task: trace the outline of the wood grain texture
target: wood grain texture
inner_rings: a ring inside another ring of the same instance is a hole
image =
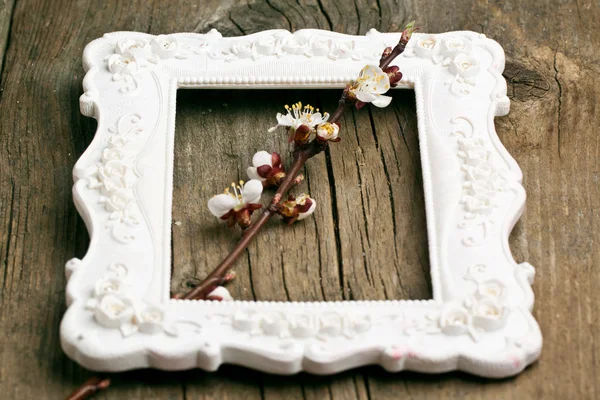
[[[225,35],[236,35],[274,28],[318,28],[363,35],[371,26],[383,31],[395,31],[410,19],[416,19],[425,33],[465,29],[483,32],[500,42],[507,52],[506,77],[512,102],[510,115],[495,120],[500,139],[522,168],[528,197],[527,210],[511,235],[511,248],[518,261],[527,260],[537,267],[535,314],[546,340],[541,360],[516,378],[491,382],[456,373],[433,377],[411,373],[389,374],[374,366],[323,378],[303,374],[282,378],[228,365],[212,375],[199,370],[176,373],[137,371],[113,376],[113,386],[97,399],[283,399],[510,398],[517,399],[562,398],[593,399],[600,397],[600,294],[595,288],[600,276],[600,140],[597,130],[599,117],[600,5],[593,1],[454,1],[444,6],[437,1],[354,0],[184,1],[98,1],[19,0],[0,3],[0,48],[7,47],[0,86],[0,297],[0,398],[60,399],[91,375],[62,355],[57,331],[64,308],[64,261],[85,253],[89,238],[71,200],[71,167],[95,134],[95,122],[78,114],[82,75],[81,56],[84,44],[110,30],[136,30],[155,34],[177,31],[205,31],[215,26]],[[347,114],[342,122],[343,142],[308,163],[302,190],[310,190],[320,204],[314,217],[289,229],[274,219],[235,268],[239,276],[230,288],[237,299],[312,300],[426,298],[431,295],[413,93],[396,91],[392,107]],[[209,216],[204,207],[208,197],[242,175],[254,151],[261,149],[287,151],[284,136],[265,132],[282,105],[299,99],[331,111],[338,96],[338,91],[232,92],[181,91],[178,96],[173,220],[182,222],[173,226],[174,291],[180,291],[204,275],[234,243],[235,238]],[[283,245],[299,242],[303,244],[282,256]]]
[[[13,11],[14,9],[14,0],[0,0],[0,79],[1,79],[4,61],[5,52],[8,45],[8,38],[11,25]]]

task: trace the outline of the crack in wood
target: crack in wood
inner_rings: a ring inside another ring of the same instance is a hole
[[[324,283],[323,278],[323,266],[322,257],[321,240],[318,226],[316,222],[314,224],[315,234],[317,245],[318,268],[319,280],[319,284],[321,292],[322,298],[325,301],[327,301],[327,297],[325,293]],[[310,182],[310,175],[307,171],[305,166],[304,174],[305,174],[308,192],[310,195],[312,192]]]
[[[10,203],[8,208],[6,208],[8,211],[8,225],[6,233],[6,249],[5,254],[3,258],[2,263],[4,267],[3,278],[3,289],[1,294],[2,298],[2,303],[4,303],[4,296],[7,291],[8,276],[8,272],[9,268],[8,263],[10,252],[11,245],[12,241],[12,236],[14,217],[15,193],[15,186],[12,177],[9,179],[10,185]]]
[[[553,66],[555,73],[554,78],[558,87],[558,96],[557,119],[557,129],[558,151],[558,155],[561,160],[561,143],[562,139],[561,132],[561,124],[562,118],[561,120],[562,106],[562,85],[558,77],[559,71],[557,65],[557,60],[558,48],[554,54]]]
[[[344,290],[344,269],[343,262],[341,241],[339,229],[339,224],[338,209],[336,189],[335,181],[332,164],[330,150],[328,147],[325,152],[327,172],[327,175],[330,187],[332,210],[332,214],[334,225],[335,240],[338,265],[339,283],[340,288],[343,298],[347,297]]]
[[[274,10],[282,16],[284,17],[288,24],[288,28],[286,28],[290,31],[293,31],[293,25],[290,19],[280,10],[274,6],[273,5],[271,1],[267,0],[266,1],[266,3]]]
[[[325,20],[326,18],[328,24],[329,30],[333,30],[333,24],[331,19],[329,15],[326,11],[322,2],[322,0],[317,0],[317,3],[321,12],[325,17]]]

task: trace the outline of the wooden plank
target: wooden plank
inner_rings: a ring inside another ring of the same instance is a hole
[[[154,8],[145,1],[122,3],[114,1],[42,1],[23,0],[17,2],[11,24],[11,43],[5,58],[0,106],[0,255],[2,270],[0,277],[0,330],[5,333],[0,340],[0,390],[3,398],[22,398],[57,399],[65,396],[87,378],[90,374],[65,357],[60,347],[59,326],[64,310],[64,261],[75,256],[82,257],[88,244],[86,231],[72,205],[71,192],[71,168],[90,142],[95,130],[95,122],[79,114],[79,99],[83,74],[81,58],[84,45],[108,31],[121,30],[154,31],[156,26],[162,31],[193,30],[199,21],[189,17],[199,14],[204,18],[219,7],[216,1],[205,5],[199,13],[197,5],[182,5],[177,8],[169,8],[159,4]],[[160,398],[181,399],[184,395],[181,379],[167,373],[146,373],[118,376],[108,398]],[[189,16],[184,25],[175,17],[180,14]],[[7,29],[4,9],[0,26]],[[149,385],[152,380],[165,383]]]
[[[63,261],[84,254],[88,238],[70,200],[70,168],[94,135],[95,124],[78,113],[78,97],[81,91],[81,52],[85,43],[107,31],[128,29],[160,33],[175,31],[203,31],[215,26],[228,36],[274,28],[295,29],[316,27],[363,35],[368,29],[397,30],[407,19],[417,19],[423,31],[478,30],[499,41],[508,53],[506,74],[513,106],[510,114],[495,121],[502,141],[521,166],[528,195],[527,211],[510,238],[515,258],[528,261],[537,267],[535,312],[544,334],[545,346],[541,361],[515,379],[492,383],[457,373],[431,377],[411,373],[385,374],[378,368],[365,368],[330,377],[300,375],[283,379],[235,367],[225,367],[214,375],[198,371],[174,374],[146,370],[115,376],[114,387],[98,398],[391,399],[401,397],[424,398],[598,398],[600,348],[593,339],[600,333],[599,295],[594,286],[599,277],[600,149],[596,126],[600,112],[595,103],[600,91],[598,43],[599,5],[589,0],[552,5],[534,1],[491,3],[459,1],[442,8],[434,0],[404,5],[392,1],[286,0],[170,4],[165,2],[64,2],[45,0],[18,0],[11,24],[6,24],[6,7],[0,11],[0,25],[11,37],[0,85],[0,257],[2,262],[0,312],[0,331],[9,333],[0,339],[0,390],[9,398],[61,398],[90,374],[62,356],[58,340],[58,325],[64,309]],[[273,220],[236,268],[239,275],[231,290],[237,298],[272,300],[331,300],[357,298],[427,298],[430,292],[413,96],[410,92],[395,93],[393,108],[348,114],[343,122],[343,141],[307,166],[304,187],[316,196],[320,205],[315,217],[289,229]],[[284,137],[264,132],[283,103],[301,99],[331,110],[338,94],[329,91],[272,93],[210,93],[211,99],[199,92],[181,92],[178,98],[174,219],[183,222],[174,227],[175,272],[172,283],[173,290],[183,290],[187,282],[200,278],[235,241],[205,211],[205,198],[241,174],[254,151],[263,148],[286,150]],[[282,263],[280,247],[291,241],[307,241],[303,248],[287,253]]]
[[[9,35],[12,17],[14,6],[15,0],[0,0],[0,83],[1,83],[4,60],[6,50],[9,40]]]

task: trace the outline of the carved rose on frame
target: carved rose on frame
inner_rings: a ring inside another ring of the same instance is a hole
[[[93,141],[74,168],[74,199],[91,235],[88,255],[68,262],[68,308],[61,326],[61,343],[67,355],[93,370],[110,371],[150,367],[174,370],[198,367],[214,371],[221,363],[239,363],[273,373],[292,374],[301,371],[331,373],[375,362],[389,371],[412,370],[437,372],[458,369],[495,378],[518,374],[541,354],[541,333],[531,313],[534,269],[527,263],[517,264],[510,254],[507,238],[525,203],[520,169],[501,144],[494,129],[493,118],[507,113],[509,103],[503,76],[504,54],[499,44],[476,32],[417,33],[410,27],[403,33],[381,33],[373,30],[363,37],[314,30],[291,32],[276,30],[227,39],[214,30],[206,34],[173,34],[157,36],[130,32],[111,33],[89,44],[84,53],[85,76],[81,110],[100,121]],[[364,301],[321,303],[233,302],[225,286],[234,284],[233,261],[273,215],[289,224],[302,224],[321,211],[320,193],[298,193],[296,185],[303,180],[302,166],[346,137],[340,119],[347,109],[386,107],[394,100],[391,94],[393,87],[415,89],[425,197],[433,300]],[[295,98],[274,117],[272,135],[282,135],[290,142],[291,154],[259,148],[249,165],[239,165],[245,176],[232,176],[227,192],[217,195],[205,212],[214,214],[215,229],[229,229],[218,221],[226,221],[240,241],[230,254],[195,290],[178,298],[170,298],[170,243],[174,121],[177,88],[256,88],[342,88],[341,107],[336,110],[321,110]]]
[[[139,73],[143,70],[157,64],[162,60],[167,60],[173,58],[184,59],[188,57],[188,46],[180,45],[177,38],[171,35],[160,35],[148,41],[141,37],[129,37],[124,39],[118,40],[114,49],[114,53],[107,58],[108,69],[112,74],[112,78],[114,82],[122,81],[124,82],[120,88],[120,92],[126,94],[132,94],[138,89],[139,83]]]

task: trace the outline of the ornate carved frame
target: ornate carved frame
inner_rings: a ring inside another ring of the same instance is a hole
[[[91,370],[116,371],[148,367],[175,371],[197,367],[214,371],[223,363],[233,363],[278,374],[292,374],[302,370],[319,374],[329,374],[366,364],[379,364],[389,371],[411,370],[437,373],[457,369],[488,377],[503,377],[519,373],[539,356],[543,337],[532,315],[534,268],[528,263],[517,264],[509,253],[508,236],[522,212],[525,201],[521,170],[497,138],[493,117],[507,114],[510,108],[503,76],[504,52],[496,42],[474,32],[454,32],[432,35],[415,33],[403,55],[395,60],[405,75],[399,87],[415,89],[426,206],[433,298],[425,301],[362,301],[314,303],[185,301],[169,298],[171,217],[176,91],[181,88],[253,89],[258,88],[342,88],[367,63],[376,64],[384,47],[396,44],[400,34],[371,31],[365,36],[351,36],[319,30],[273,30],[242,37],[224,38],[215,30],[203,35],[187,33],[159,36],[130,32],[111,33],[90,43],[84,51],[84,93],[81,98],[81,112],[99,121],[95,138],[74,167],[73,199],[91,234],[90,248],[82,260],[72,259],[66,264],[68,309],[61,324],[62,347],[69,357]]]

